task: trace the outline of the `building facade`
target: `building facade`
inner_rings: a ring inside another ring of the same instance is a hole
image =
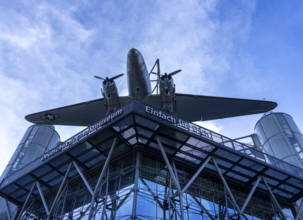
[[[295,204],[303,195],[303,168],[266,154],[253,147],[230,139],[219,134],[138,102],[135,101],[116,111],[62,143],[45,152],[32,162],[2,178],[0,184],[0,194],[5,201],[7,219],[195,219],[301,219],[303,203]],[[16,206],[13,211],[9,207],[10,203]]]

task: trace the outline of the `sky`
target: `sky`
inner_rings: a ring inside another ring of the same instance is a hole
[[[273,112],[286,112],[292,116],[302,132],[303,126],[302,86],[303,82],[303,0],[265,0],[261,1],[248,0],[189,0],[185,1],[159,0],[102,0],[55,1],[33,0],[24,1],[6,0],[0,2],[0,131],[1,135],[0,150],[0,174],[1,174],[27,129],[31,124],[23,118],[28,114],[94,99],[101,98],[100,82],[92,76],[96,75],[104,77],[126,72],[126,55],[131,48],[137,48],[142,54],[149,69],[153,66],[155,61],[159,57],[162,72],[170,72],[179,69],[183,71],[173,77],[177,92],[216,96],[266,100],[275,101],[279,105]],[[255,125],[262,115],[257,115],[203,122],[201,124],[232,139],[253,133]],[[56,126],[63,141],[81,129],[80,128]],[[119,78],[116,82],[121,95],[127,95],[126,76]]]

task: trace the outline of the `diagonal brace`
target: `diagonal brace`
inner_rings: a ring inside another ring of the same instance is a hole
[[[31,195],[33,192],[35,185],[35,184],[34,182],[29,193],[28,194],[28,195],[25,201],[19,214],[17,218],[18,219],[20,219],[28,202],[31,196]]]
[[[181,189],[180,184],[176,176],[173,171],[173,168],[171,166],[167,157],[164,149],[162,145],[159,137],[157,136],[156,135],[157,142],[158,144],[162,155],[168,168],[170,174],[176,187],[178,192],[180,196],[180,201],[181,215],[181,219],[184,219],[183,208],[182,192]]]
[[[92,198],[90,206],[90,210],[89,213],[88,218],[91,219],[93,214],[93,207],[95,203],[96,195],[102,182],[103,176],[104,176],[110,161],[112,156],[112,154],[116,144],[117,138],[115,138],[113,142],[110,150],[107,157],[104,165],[102,169],[101,174],[100,174],[94,190],[92,194]]]
[[[297,213],[296,216],[295,220],[299,220],[299,219],[303,214],[303,198],[301,198],[301,200],[299,208]]]
[[[186,185],[181,191],[183,193],[188,189],[198,176],[203,170],[209,162],[211,158],[212,157],[208,157],[199,168],[189,181]]]
[[[36,182],[36,185],[38,189],[38,191],[40,195],[44,208],[47,214],[48,216],[49,214],[49,210],[44,196],[42,190],[40,186],[40,183],[38,182]]]
[[[167,157],[164,149],[158,136],[156,138],[162,155],[168,168],[170,174],[177,189],[179,194],[181,194],[181,188],[179,183],[175,175],[171,166]]]
[[[219,167],[215,159],[215,158],[212,157],[212,160],[217,171],[219,175],[222,182],[223,182],[225,189],[226,187],[227,193],[230,197],[231,201],[238,212],[239,217],[241,212],[239,207],[227,183],[222,173],[221,172]]]
[[[253,186],[253,187],[250,192],[240,211],[241,216],[244,212],[244,211],[248,204],[250,200],[258,185],[260,183],[261,177],[259,176]]]
[[[9,205],[7,200],[5,200],[6,208],[7,210],[7,214],[8,220],[11,220],[11,213]]]
[[[92,196],[93,194],[93,192],[88,182],[82,172],[79,167],[75,161],[72,162],[77,171],[82,179],[86,187],[90,193]]]
[[[272,198],[272,200],[276,206],[278,208],[279,212],[284,220],[286,220],[287,219],[284,214],[281,207],[278,202],[273,193],[268,184],[264,178],[265,177],[261,177],[261,178],[265,185],[269,193],[271,198]]]
[[[48,217],[47,219],[49,220],[50,218],[50,216],[58,200],[62,190],[65,184],[68,177],[69,173],[71,169],[72,163],[69,164],[71,165],[69,165],[65,175],[61,184],[54,200],[51,207],[49,212]]]

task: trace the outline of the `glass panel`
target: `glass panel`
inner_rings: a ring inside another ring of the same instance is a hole
[[[274,115],[272,114],[273,115],[268,115],[260,120],[260,122],[264,130],[266,137],[268,138],[272,137],[272,136],[277,134],[283,132],[283,131],[277,122],[277,121]]]
[[[159,125],[156,123],[146,119],[142,117],[136,115],[135,120],[135,122],[152,130],[156,130]]]
[[[128,117],[117,123],[115,123],[115,125],[113,127],[115,130],[119,132],[119,131],[123,130],[129,126],[134,123],[133,118],[134,117],[129,116],[131,117]]]
[[[180,142],[184,142],[188,139],[188,135],[186,135],[170,128],[165,127],[161,127],[161,129],[159,129],[159,133],[160,131],[163,135],[172,137],[176,139],[176,140]]]
[[[136,133],[134,128],[132,127],[130,128],[124,132],[122,134],[125,139],[126,139],[132,136]]]
[[[301,134],[301,131],[300,130],[291,116],[286,114],[283,114],[283,115],[288,123],[290,127],[291,130],[293,131]]]
[[[144,129],[140,127],[135,128],[137,129],[137,133],[138,135],[146,137],[147,139],[151,137],[153,133]]]
[[[265,134],[260,122],[259,122],[256,124],[255,131],[258,135],[262,144],[263,143],[267,140],[267,138]]]

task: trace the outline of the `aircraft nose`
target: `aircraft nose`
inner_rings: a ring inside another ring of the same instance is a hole
[[[134,54],[138,53],[138,50],[134,48],[132,48],[129,52],[130,54]]]
[[[138,52],[140,51],[134,48],[132,48],[129,52],[127,58],[129,63],[137,63],[136,65],[142,62],[143,58],[140,52]]]

